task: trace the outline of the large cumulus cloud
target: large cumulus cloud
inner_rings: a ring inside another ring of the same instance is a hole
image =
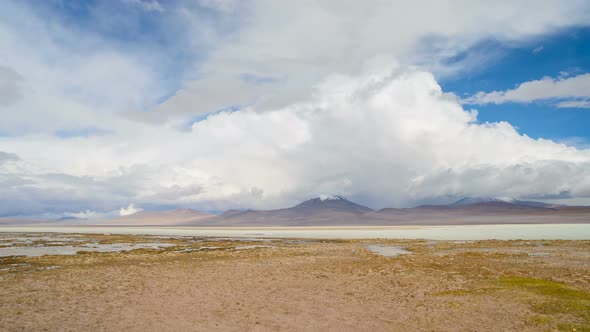
[[[0,215],[100,216],[118,214],[130,205],[145,209],[183,206],[214,210],[238,207],[271,208],[286,206],[316,194],[341,194],[373,207],[414,205],[464,195],[577,198],[589,197],[589,152],[546,140],[534,140],[519,133],[510,123],[478,123],[476,111],[465,110],[455,96],[443,92],[436,79],[486,66],[490,55],[465,51],[489,38],[503,44],[517,45],[566,28],[588,25],[590,14],[588,1],[498,1],[493,5],[461,0],[404,2],[304,1],[291,4],[264,0],[244,2],[216,1],[121,1],[116,7],[126,15],[112,16],[112,4],[88,4],[91,14],[82,26],[42,6],[12,1],[0,4],[0,113]],[[133,37],[111,33],[118,30],[136,33]],[[150,29],[142,29],[142,22],[152,22]],[[444,60],[464,54],[451,64]]]
[[[84,210],[89,207],[109,212],[131,203],[139,205],[182,205],[213,209],[236,207],[272,208],[292,204],[311,195],[322,193],[342,194],[374,207],[413,205],[442,197],[478,195],[529,197],[590,197],[590,152],[542,139],[536,140],[521,134],[508,123],[478,123],[476,111],[465,110],[453,95],[444,93],[431,73],[397,65],[371,67],[358,76],[332,75],[317,85],[310,99],[276,109],[248,108],[214,114],[193,124],[189,132],[144,123],[130,135],[118,137],[125,143],[113,144],[113,137],[95,137],[92,144],[102,149],[89,149],[88,140],[33,140],[20,144],[22,152],[41,150],[45,147],[77,152],[65,163],[56,163],[50,174],[39,167],[3,168],[3,178],[12,178],[12,186],[4,186],[4,195],[13,200],[22,196],[17,205],[26,206],[28,196],[40,210],[63,208],[69,204]],[[31,160],[11,160],[11,164],[31,164]]]
[[[378,207],[390,205],[410,205],[428,199],[443,196],[483,195],[528,197],[567,193],[584,195],[587,191],[590,153],[543,139],[535,140],[520,134],[508,123],[477,123],[476,112],[464,110],[452,95],[444,94],[431,73],[393,66],[370,71],[360,76],[332,76],[319,85],[310,101],[267,112],[257,112],[253,109],[211,117],[193,125],[193,134],[213,133],[222,138],[218,151],[224,155],[214,165],[226,164],[237,172],[230,181],[243,187],[250,185],[259,187],[269,199],[283,195],[300,199],[314,193],[326,192],[344,194]],[[258,122],[248,121],[252,117],[258,118]],[[272,123],[273,129],[264,128]],[[258,176],[261,181],[251,181]]]

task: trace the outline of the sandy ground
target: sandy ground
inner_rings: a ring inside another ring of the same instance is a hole
[[[212,330],[227,331],[354,331],[363,330],[386,331],[590,331],[590,241],[480,241],[476,242],[375,240],[238,242],[184,238],[156,240],[176,245],[159,250],[143,249],[118,253],[80,253],[68,256],[14,257],[0,258],[0,331],[192,331]],[[367,245],[378,243],[406,248],[411,254],[389,257],[376,255],[367,250]],[[101,235],[92,237],[102,243],[154,242],[154,237]]]

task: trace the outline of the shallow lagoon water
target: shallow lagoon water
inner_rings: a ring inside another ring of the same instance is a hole
[[[74,255],[80,251],[93,252],[115,252],[128,251],[138,249],[158,249],[173,246],[175,244],[165,243],[139,243],[135,244],[127,243],[117,243],[115,244],[85,244],[77,246],[65,245],[67,246],[24,246],[6,247],[0,248],[0,257],[17,256],[28,256],[61,255]]]
[[[64,226],[46,227],[0,227],[0,232],[82,233],[89,234],[103,233],[141,235],[181,236],[248,238],[297,238],[320,239],[410,239],[451,240],[487,240],[491,239],[506,240],[590,240],[590,224],[511,224],[509,225],[471,225],[449,226],[414,226],[320,227],[177,227],[68,227]]]
[[[372,253],[383,256],[388,257],[395,257],[401,255],[407,254],[411,254],[411,251],[405,250],[404,248],[395,246],[379,245],[367,245],[367,249],[369,249]]]

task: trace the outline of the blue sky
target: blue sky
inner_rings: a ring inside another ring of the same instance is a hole
[[[545,76],[558,77],[563,72],[567,72],[571,75],[581,74],[590,72],[590,29],[585,27],[569,29],[545,36],[531,39],[521,44],[513,46],[494,42],[484,42],[469,51],[492,50],[498,54],[497,58],[486,66],[460,76],[441,81],[444,91],[451,91],[461,96],[472,95],[479,91],[498,91],[511,89],[520,83],[539,79]],[[557,108],[551,100],[523,104],[518,103],[479,105],[474,107],[479,111],[479,121],[486,122],[507,121],[519,128],[520,132],[535,138],[546,138],[575,143],[582,145],[590,143],[590,113],[588,108]]]
[[[148,209],[183,207],[214,211],[236,208],[281,208],[320,194],[341,195],[373,208],[400,207],[446,202],[465,196],[508,197],[590,205],[590,3],[584,0],[499,0],[493,7],[481,2],[449,1],[286,2],[255,0],[155,0],[21,1],[11,0],[0,3],[0,198],[0,216],[80,217],[101,218]]]

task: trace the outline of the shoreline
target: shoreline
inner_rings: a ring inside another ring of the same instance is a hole
[[[137,235],[190,236],[213,237],[282,238],[339,239],[418,239],[441,240],[590,240],[590,224],[499,224],[487,225],[446,225],[424,226],[344,226],[290,227],[286,226],[274,227],[185,227],[168,226],[164,227],[144,226],[0,226],[0,232],[72,233],[80,233],[84,234],[103,233]]]

